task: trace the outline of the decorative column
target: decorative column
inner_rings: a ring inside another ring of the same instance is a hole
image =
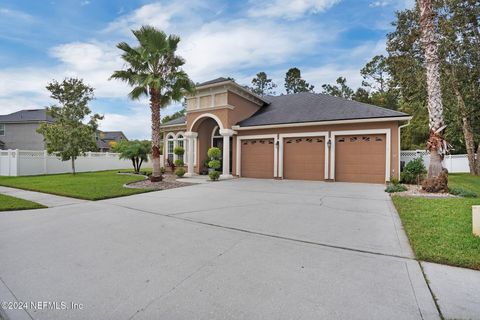
[[[230,179],[234,177],[230,174],[230,137],[232,137],[235,132],[236,131],[234,131],[230,129],[220,129],[219,131],[220,133],[223,137],[223,161],[222,165],[223,171],[220,177],[222,179]]]
[[[187,177],[191,177],[195,175],[194,170],[194,157],[195,139],[197,138],[198,134],[197,132],[193,132],[189,131],[190,132],[185,132],[185,137],[187,140],[187,167],[188,165],[187,173],[184,175]]]

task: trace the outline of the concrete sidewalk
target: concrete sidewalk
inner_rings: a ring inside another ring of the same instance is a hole
[[[76,204],[87,202],[86,200],[77,199],[38,192],[30,191],[8,187],[0,186],[0,193],[18,198],[32,201],[43,205],[49,207],[55,207]]]
[[[441,311],[445,319],[480,319],[480,271],[473,270],[432,263],[422,262],[421,264],[428,281],[431,289],[434,293]]]

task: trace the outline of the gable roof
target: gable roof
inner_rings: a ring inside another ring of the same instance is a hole
[[[171,120],[165,123],[161,124],[161,126],[178,125],[185,124],[186,120],[186,118],[185,116],[181,116],[181,117]]]
[[[239,125],[243,127],[265,125],[313,122],[340,120],[367,119],[379,118],[404,117],[409,114],[372,105],[323,94],[309,93],[304,92],[295,94],[276,96],[265,96],[264,99],[270,103],[258,111],[251,117],[240,122]]]
[[[46,113],[46,109],[32,109],[30,110],[21,110],[10,114],[4,115],[0,115],[0,122],[4,123],[11,122],[9,123],[22,122],[52,122],[55,120],[51,116]]]

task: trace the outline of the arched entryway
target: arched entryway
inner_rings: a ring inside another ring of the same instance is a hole
[[[232,138],[234,131],[230,129],[225,129],[221,120],[213,114],[204,114],[194,119],[189,127],[189,131],[184,134],[187,139],[188,157],[187,161],[188,169],[188,175],[192,175],[196,173],[200,173],[206,169],[206,163],[209,159],[207,153],[209,148],[214,147],[219,147],[222,151],[222,159],[221,178],[228,178],[232,177],[231,173],[232,143]],[[192,150],[196,140],[196,151]],[[194,165],[196,163],[196,168]]]

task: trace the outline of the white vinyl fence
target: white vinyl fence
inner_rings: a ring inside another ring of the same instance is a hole
[[[466,154],[462,154],[458,155],[446,155],[443,161],[443,165],[449,172],[454,173],[469,173],[469,168],[468,159]],[[401,160],[405,165],[412,160],[418,157],[422,158],[427,169],[429,165],[430,157],[429,152],[424,150],[409,150],[407,151],[401,151]]]
[[[46,151],[24,150],[0,150],[0,176],[20,176],[65,173],[71,172],[71,161],[61,161],[55,154],[48,155]],[[75,162],[76,172],[83,172],[107,170],[127,169],[132,168],[132,164],[130,160],[125,160],[119,159],[119,155],[115,153],[88,152],[85,156],[78,157]],[[142,167],[151,167],[151,162],[143,163]]]

